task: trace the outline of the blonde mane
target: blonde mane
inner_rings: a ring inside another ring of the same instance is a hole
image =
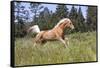
[[[65,20],[70,21],[68,18],[64,18],[60,20],[55,27],[58,27],[62,22],[63,24]]]

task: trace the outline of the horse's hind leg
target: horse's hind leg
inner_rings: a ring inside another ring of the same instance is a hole
[[[40,40],[36,38],[35,39],[34,44],[34,48],[36,45],[40,45],[41,44],[41,40]]]

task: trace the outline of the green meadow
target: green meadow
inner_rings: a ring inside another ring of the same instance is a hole
[[[79,32],[67,35],[64,36],[69,38],[69,44],[68,48],[65,48],[63,44],[59,41],[49,41],[46,43],[42,45],[38,44],[35,47],[34,44],[34,38],[26,38],[28,37],[20,38],[16,38],[15,43],[15,64],[16,66],[29,65],[34,65],[49,64],[65,63],[81,62],[87,62],[96,61],[96,47],[97,49],[96,45],[97,47],[96,43],[97,39],[96,41],[96,33],[95,31],[93,32],[89,32],[81,33]]]

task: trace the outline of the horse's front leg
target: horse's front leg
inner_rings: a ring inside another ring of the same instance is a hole
[[[65,38],[67,45],[68,46],[69,46],[69,42],[68,38]]]
[[[69,41],[67,37],[66,39],[63,33],[62,38],[64,40],[68,42],[66,42],[68,47],[69,44]]]
[[[68,47],[69,44],[69,41],[67,37],[66,39],[63,33],[62,35],[62,39],[68,42],[66,42]]]
[[[64,40],[61,38],[59,38],[59,42],[60,40],[64,45],[67,49],[67,46],[65,40]]]

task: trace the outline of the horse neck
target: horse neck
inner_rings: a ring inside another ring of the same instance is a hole
[[[60,30],[64,31],[65,28],[61,26],[58,26],[53,28],[55,31],[55,29],[57,30],[61,29]]]
[[[61,28],[64,32],[65,26],[66,28],[65,24],[61,24],[60,26],[59,24],[59,28]]]

